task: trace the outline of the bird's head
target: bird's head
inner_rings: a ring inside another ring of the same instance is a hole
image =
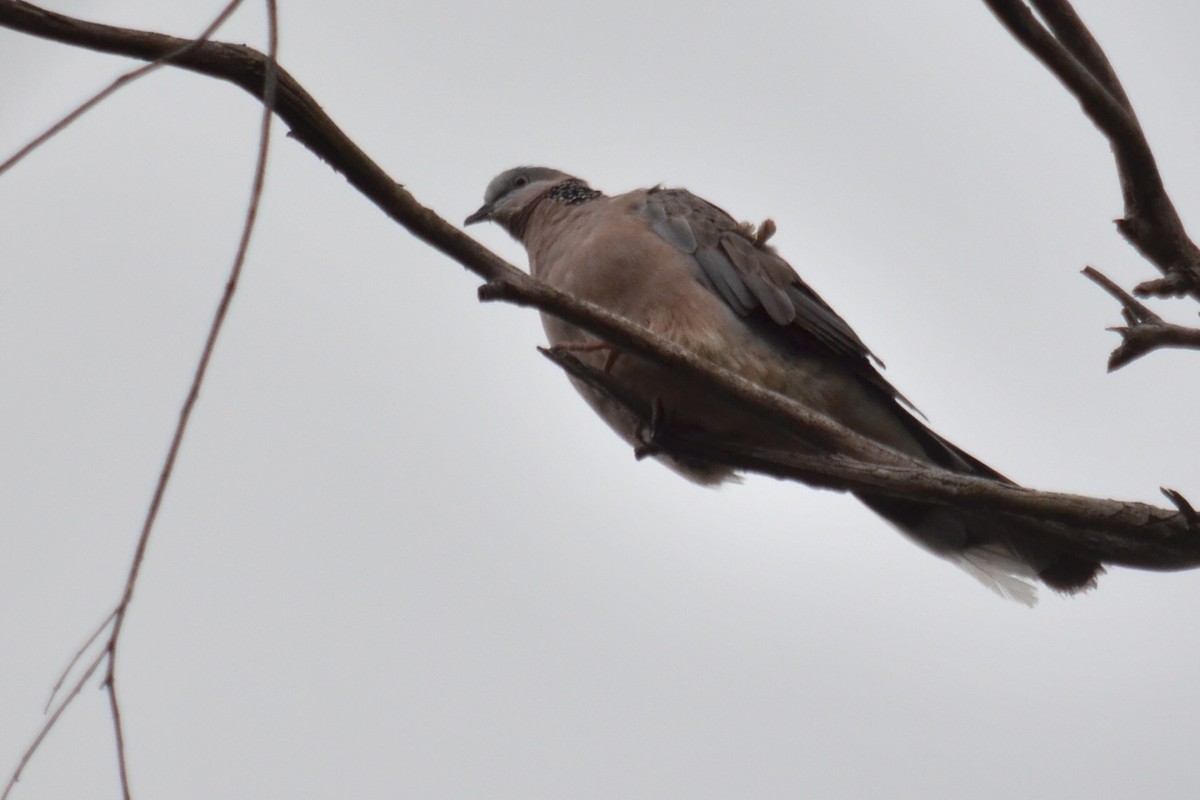
[[[519,222],[526,211],[551,188],[566,181],[578,180],[566,173],[549,167],[521,166],[504,171],[491,180],[484,194],[484,204],[464,220],[464,226],[484,221],[492,221],[502,225],[517,239],[521,226]]]

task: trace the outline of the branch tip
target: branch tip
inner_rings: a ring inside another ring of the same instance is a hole
[[[1165,487],[1160,487],[1160,492],[1169,500],[1173,503],[1188,523],[1189,528],[1196,529],[1200,523],[1200,514],[1179,491]]]
[[[477,292],[477,297],[480,302],[489,302],[508,300],[512,296],[511,286],[508,282],[500,279],[494,279],[485,282],[478,287]]]
[[[1176,298],[1184,296],[1190,288],[1187,282],[1179,272],[1175,272],[1161,278],[1145,281],[1134,287],[1133,293],[1140,297]]]

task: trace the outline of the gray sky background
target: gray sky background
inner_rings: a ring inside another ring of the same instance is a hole
[[[150,549],[118,663],[134,789],[139,797],[707,798],[1194,797],[1200,788],[1199,575],[1112,570],[1095,592],[1069,600],[1046,594],[1035,611],[999,600],[958,570],[918,549],[847,497],[760,478],[717,491],[695,487],[651,462],[638,463],[533,348],[544,340],[534,312],[475,302],[476,279],[399,229],[278,128],[260,228]],[[559,166],[612,193],[660,182],[686,186],[746,220],[776,219],[778,248],[889,365],[888,376],[945,436],[1017,480],[1037,487],[1161,503],[1162,484],[1200,501],[1200,358],[1166,351],[1106,376],[1119,307],[1077,272],[1091,263],[1125,286],[1154,275],[1112,228],[1122,208],[1109,148],[1065,92],[977,2],[871,3],[379,3],[282,2],[282,61],[359,144],[425,203],[455,222],[476,208],[492,175],[521,162]],[[258,108],[237,88],[165,70],[120,93],[0,180],[4,291],[0,295],[0,543],[0,766],[8,770],[41,722],[41,707],[63,664],[118,597],[138,528],[238,236],[252,170]],[[1140,115],[1182,216],[1200,232],[1197,3],[1079,0],[1078,9],[1108,52]],[[11,152],[131,63],[0,30],[0,155]],[[36,759],[15,798],[117,797],[106,698],[89,686]],[[201,30],[218,3],[53,2],[51,6],[89,18],[189,36]],[[218,38],[262,44],[262,8],[251,2]],[[523,251],[493,227],[479,238],[522,266]],[[1195,324],[1195,306],[1178,305],[1167,316]]]

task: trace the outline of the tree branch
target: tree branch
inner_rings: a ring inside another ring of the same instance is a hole
[[[812,457],[745,451],[723,444],[720,450],[703,450],[704,458],[717,457],[736,467],[838,488],[859,488],[900,497],[931,500],[957,506],[1045,517],[1068,525],[1064,544],[1106,562],[1161,569],[1185,569],[1200,565],[1200,535],[1181,511],[1010,487],[954,474],[917,462],[865,438],[799,404],[726,371],[624,319],[551,288],[504,261],[427,208],[393,180],[345,135],[289,73],[280,68],[274,112],[290,126],[292,136],[340,173],[365,196],[406,229],[487,281],[479,291],[483,300],[503,300],[540,309],[582,327],[621,348],[675,368],[770,419],[810,436],[816,445],[845,455]],[[261,98],[266,58],[250,47],[207,41],[180,55],[171,55],[187,42],[169,36],[87,23],[42,11],[24,3],[0,0],[0,24],[59,41],[138,58],[168,57],[175,66],[226,80]],[[1119,105],[1108,103],[1109,112],[1124,114]],[[671,447],[711,446],[673,442]]]
[[[259,145],[250,197],[237,249],[225,288],[217,307],[147,510],[130,565],[122,596],[116,606],[73,658],[55,688],[55,695],[85,652],[107,628],[109,633],[100,651],[48,719],[23,755],[0,796],[0,800],[6,800],[28,763],[63,713],[102,664],[106,667],[101,685],[107,694],[116,745],[119,779],[123,798],[130,800],[131,793],[122,714],[117,689],[117,659],[121,636],[156,520],[216,344],[230,308],[246,258],[264,186],[276,89],[277,16],[275,0],[265,0],[268,22],[268,54],[260,57],[263,63],[258,88],[263,104],[259,135]],[[177,45],[145,66],[122,76],[61,120],[0,166],[1,173],[122,86],[145,75],[172,59],[182,58],[207,43],[206,39],[222,25],[243,0],[231,0],[196,40],[173,40]],[[23,4],[0,2],[0,24],[4,24],[5,14],[16,6],[44,15],[55,23],[76,22]]]
[[[370,201],[419,238],[487,280],[521,273],[420,203],[401,185],[395,182],[327,116],[313,97],[283,67],[277,67],[275,113],[289,128],[292,137],[341,174]],[[88,49],[145,60],[161,59],[177,67],[232,83],[262,100],[266,62],[264,54],[250,47],[213,41],[203,41],[183,51],[192,41],[162,34],[93,23],[50,12],[19,0],[0,0],[0,26]]]
[[[1200,301],[1200,248],[1190,239],[1164,187],[1154,156],[1131,104],[1104,53],[1066,0],[1030,0],[1049,28],[1036,18],[1023,0],[983,0],[1002,23],[1080,102],[1085,113],[1109,140],[1116,161],[1125,206],[1124,217],[1116,223],[1123,236],[1163,274],[1162,278],[1141,283],[1134,291],[1145,296],[1177,296],[1188,294]]]
[[[1107,371],[1111,372],[1154,350],[1167,347],[1200,349],[1200,329],[1193,329],[1167,322],[1119,286],[1094,268],[1087,266],[1082,273],[1103,288],[1123,305],[1122,313],[1127,325],[1107,329],[1121,335],[1123,342],[1110,354]]]
[[[1146,569],[1186,569],[1200,566],[1200,526],[1181,509],[1179,514],[1142,503],[1104,500],[1063,493],[1043,492],[938,468],[910,459],[898,459],[891,463],[870,463],[840,454],[805,455],[796,452],[749,447],[697,431],[680,432],[668,425],[659,425],[654,409],[604,372],[593,369],[562,348],[544,348],[540,351],[563,370],[627,409],[642,422],[646,443],[638,450],[645,455],[664,453],[685,460],[696,459],[839,491],[857,491],[1061,522],[1062,528],[1046,528],[1047,537],[1071,551],[1113,564]],[[1174,503],[1187,502],[1175,492]]]

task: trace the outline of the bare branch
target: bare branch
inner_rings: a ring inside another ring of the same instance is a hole
[[[105,631],[108,630],[117,613],[117,609],[112,609],[102,622],[79,648],[63,670],[53,687],[44,708],[44,713],[48,713],[59,693],[62,689],[71,673],[86,653]]]
[[[50,732],[55,726],[65,711],[76,698],[107,656],[107,651],[102,651],[93,660],[59,705],[49,714],[38,733],[22,755],[0,794],[0,800],[7,800],[30,762]]]
[[[847,454],[848,458],[793,459],[792,467],[822,486],[851,478],[842,468],[852,458],[858,461],[858,481],[868,481],[872,491],[917,499],[937,498],[939,502],[1025,514],[1044,514],[1078,530],[1066,533],[1081,552],[1094,553],[1103,561],[1163,569],[1193,567],[1200,563],[1198,537],[1182,513],[1144,505],[1015,489],[1011,493],[975,485],[946,489],[947,474],[885,448],[790,400],[714,366],[698,356],[654,336],[640,326],[557,291],[505,262],[419,202],[385,173],[343,133],[293,77],[280,68],[275,113],[289,125],[293,136],[343,175],[355,187],[411,233],[447,255],[488,282],[479,290],[482,300],[500,299],[538,308],[582,327],[611,343],[676,369],[773,420],[812,437],[814,445]],[[91,24],[51,15],[52,24],[25,10],[19,25],[13,23],[14,8],[28,9],[27,4],[0,4],[0,23],[69,43],[141,58],[157,58],[177,50],[181,40],[156,34]],[[231,82],[260,97],[266,59],[252,48],[208,41],[172,61],[178,66]],[[731,465],[771,473],[777,458],[724,449]],[[1105,107],[1131,122],[1119,103],[1109,98]],[[1094,529],[1105,532],[1103,542],[1092,539]]]
[[[1122,342],[1111,354],[1108,363],[1108,371],[1113,371],[1156,349],[1168,347],[1200,349],[1200,329],[1193,329],[1167,322],[1115,283],[1094,268],[1087,266],[1082,273],[1101,286],[1122,304],[1122,313],[1127,325],[1107,329],[1121,334]]]
[[[1181,493],[1176,490],[1164,487],[1160,487],[1161,493],[1174,503],[1179,510],[1193,527],[1200,524],[1200,515],[1185,497]]]
[[[1125,109],[1131,110],[1132,106],[1116,74],[1101,47],[1068,2],[1060,0],[1032,0],[1032,4],[1057,39],[1103,87],[1114,100]]]
[[[1125,206],[1124,217],[1116,222],[1120,231],[1133,246],[1162,272],[1164,278],[1139,284],[1139,295],[1178,296],[1186,293],[1200,301],[1200,248],[1189,238],[1173,204],[1165,190],[1154,156],[1131,104],[1108,61],[1067,0],[1030,0],[1049,26],[1049,31],[1034,15],[1023,0],[983,0],[1012,35],[1036,56],[1081,103],[1085,113],[1109,139],[1117,165]]]
[[[801,431],[818,447],[871,462],[920,468],[922,463],[863,436],[787,397],[767,389],[732,372],[717,366],[689,350],[657,336],[644,327],[588,302],[575,298],[517,270],[515,275],[492,281],[480,287],[479,296],[483,301],[501,300],[545,311],[588,330],[619,348],[643,355],[668,366],[693,379],[707,391],[712,391],[755,411],[762,417],[794,432]]]
[[[121,88],[167,65],[169,59],[183,54],[207,40],[215,33],[241,4],[244,0],[231,0],[195,40],[186,40],[175,53],[160,58],[120,76],[107,86],[82,103],[45,131],[21,148],[11,157],[0,163],[0,175],[1,175],[111,95]],[[0,3],[0,13],[4,12],[3,3]]]
[[[420,239],[453,258],[485,280],[521,273],[420,203],[399,184],[394,181],[327,116],[313,97],[285,70],[278,67],[275,114],[290,128],[290,136],[331,166],[378,207]],[[17,0],[0,0],[0,26],[93,50],[142,59],[165,59],[175,66],[233,83],[257,98],[262,99],[266,61],[265,55],[249,46],[207,41],[178,53],[190,41],[161,34],[87,22],[47,11]]]
[[[176,426],[142,526],[120,601],[102,624],[73,658],[55,688],[54,695],[86,649],[111,625],[105,645],[40,731],[20,761],[0,798],[6,798],[26,765],[65,710],[102,663],[107,664],[102,685],[108,696],[116,746],[120,784],[124,798],[130,800],[131,794],[123,724],[116,683],[117,654],[124,623],[132,600],[151,535],[209,364],[235,292],[246,257],[264,187],[276,91],[277,16],[275,0],[266,0],[268,23],[268,54],[264,57],[260,85],[263,108],[260,125],[258,153],[250,198],[237,250],[226,286],[215,313]],[[211,35],[243,0],[233,0],[204,31],[200,40],[186,40],[145,67],[126,74],[72,112],[0,166],[1,172],[32,151],[121,86],[205,44],[204,39]],[[15,6],[23,6],[40,14],[48,14],[23,3],[13,4],[0,2],[0,25],[5,23],[5,14]]]
[[[1200,529],[1179,504],[1187,502],[1177,493],[1169,496],[1183,514],[1178,514],[1143,503],[1102,500],[1064,493],[1044,492],[950,471],[907,459],[884,463],[869,463],[839,454],[804,455],[791,451],[755,448],[693,430],[682,432],[658,423],[656,410],[605,373],[592,368],[559,347],[540,351],[565,371],[626,408],[642,422],[646,437],[645,453],[666,453],[685,462],[692,460],[717,463],[827,489],[868,492],[971,509],[1063,522],[1061,529],[1046,528],[1046,534],[1074,552],[1112,564],[1150,569],[1185,569],[1200,566]]]

